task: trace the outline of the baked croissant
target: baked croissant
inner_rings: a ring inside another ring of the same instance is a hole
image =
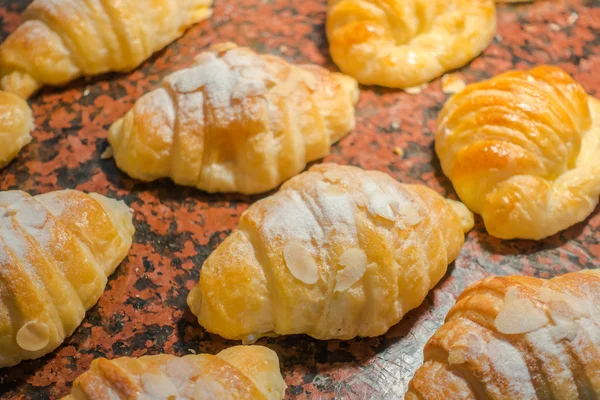
[[[62,400],[141,399],[183,399],[279,400],[284,398],[286,387],[279,370],[279,361],[275,352],[262,346],[237,346],[222,351],[216,355],[191,355],[180,357],[167,355],[145,356],[137,359],[124,357],[110,361],[102,358],[93,361],[90,370],[75,380],[71,394]]]
[[[143,96],[125,116],[110,127],[109,138],[117,165],[131,177],[147,181],[169,176],[178,184],[196,187],[209,192],[240,192],[250,194],[268,191],[303,170],[307,163],[327,155],[332,144],[346,135],[355,125],[354,105],[358,99],[358,84],[350,78],[313,65],[295,66],[276,56],[255,54],[252,50],[229,43],[214,45],[199,56],[194,67],[176,72],[165,78],[161,87]]]
[[[486,278],[467,288],[448,315],[445,323],[428,342],[424,350],[425,362],[417,371],[410,385],[405,400],[446,399],[450,400],[489,399],[592,399],[600,397],[600,270],[590,270],[568,274],[548,280],[517,276]]]
[[[554,234],[585,219],[595,208],[600,195],[600,102],[590,96],[565,72],[557,67],[541,66],[526,72],[512,71],[470,86],[447,101],[439,117],[435,146],[444,172],[451,180],[460,198],[472,211],[481,214],[489,233],[500,238],[540,239]]]
[[[188,305],[206,330],[230,339],[252,342],[263,336],[304,333],[318,339],[350,339],[356,336],[376,336],[384,333],[410,310],[418,306],[424,299],[427,293],[444,276],[448,264],[456,258],[463,244],[464,234],[473,226],[473,215],[460,203],[445,199],[425,186],[401,184],[385,174],[353,167],[324,164],[314,166],[304,173],[286,182],[277,193],[254,204],[242,215],[239,226],[208,258],[202,267],[200,282],[189,294]]]
[[[25,98],[32,94],[44,85],[61,86],[79,77],[96,75],[110,71],[128,71],[134,69],[156,52],[180,36],[192,25],[210,16],[212,0],[155,0],[151,1],[129,0],[34,0],[24,13],[25,22],[16,29],[0,46],[0,87],[4,90],[15,93]]]
[[[18,153],[21,149],[33,140],[30,134],[34,127],[34,123],[31,110],[26,102],[16,95],[9,93],[0,91],[0,168],[5,167]]]
[[[495,0],[329,0],[326,26],[331,56],[342,72],[349,74],[363,84],[371,84],[403,89],[420,85],[435,79],[448,71],[465,65],[489,46],[496,32]]]
[[[88,195],[74,190],[64,190],[33,197],[21,191],[0,192],[0,368],[17,364],[22,360],[38,358],[56,349],[66,337],[70,336],[83,320],[86,310],[92,307],[102,295],[108,277],[125,257],[132,243],[133,228],[131,211],[124,203],[93,193]]]

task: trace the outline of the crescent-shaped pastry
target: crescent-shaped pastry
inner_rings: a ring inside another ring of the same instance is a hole
[[[33,139],[30,134],[34,127],[34,123],[31,110],[26,101],[16,95],[6,92],[0,91],[0,168],[5,167],[20,151],[25,146]]]
[[[74,190],[64,190],[33,197],[21,191],[0,192],[0,368],[17,364],[22,360],[38,358],[56,349],[81,323],[87,310],[95,304],[103,293],[108,277],[125,257],[132,243],[133,228],[131,211],[124,203],[93,193],[88,195]]]
[[[45,85],[62,86],[82,76],[92,76],[111,71],[128,71],[134,69],[153,54],[180,36],[192,25],[210,16],[212,0],[34,0],[24,12],[24,21],[0,46],[0,88],[26,98]]]
[[[450,311],[443,326],[434,334],[425,347],[423,365],[419,368],[409,386],[405,400],[488,400],[596,399],[600,397],[600,270],[590,270],[565,275],[548,280],[517,276],[486,278],[467,288]]]
[[[118,400],[141,399],[214,400],[220,399],[237,400],[280,400],[284,398],[286,386],[279,369],[279,360],[275,352],[262,346],[237,346],[222,351],[216,355],[191,355],[180,357],[165,355],[146,356],[138,358],[119,358],[112,360],[101,358],[93,361],[90,370],[75,380],[71,394],[62,400]]]
[[[307,334],[318,339],[348,339],[358,336],[375,336],[383,334],[409,311],[421,304],[428,292],[445,274],[448,264],[456,258],[464,242],[464,233],[473,226],[473,215],[460,203],[445,199],[432,190],[420,185],[401,184],[384,173],[331,164],[312,166],[308,171],[286,182],[276,194],[255,203],[242,215],[239,226],[206,260],[201,271],[200,282],[188,296],[188,304],[204,329],[230,339],[252,342],[262,336],[297,334]]]
[[[132,177],[146,181],[169,177],[177,184],[191,186],[210,192],[239,192],[250,194],[269,191],[304,169],[307,163],[327,155],[332,144],[343,137],[355,126],[354,104],[358,101],[358,85],[352,78],[312,65],[294,66],[275,56],[257,54],[248,48],[238,47],[230,42],[213,46],[199,56],[194,67],[176,72],[165,78],[161,87],[144,95],[124,117],[110,127],[109,138],[118,167]]]
[[[327,29],[331,56],[341,71],[355,78],[361,83],[405,89],[427,83],[448,71],[465,65],[486,49],[493,39],[496,32],[496,17],[494,0],[328,0]]]
[[[560,68],[541,66],[528,71],[512,71],[468,87],[448,100],[439,116],[435,147],[445,174],[449,177],[462,201],[473,211],[482,215],[489,234],[501,238],[540,239],[554,234],[584,220],[595,209],[600,193],[600,101],[588,96],[582,87]]]

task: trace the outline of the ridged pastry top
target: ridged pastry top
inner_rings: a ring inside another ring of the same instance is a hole
[[[600,270],[592,270],[568,274],[548,280],[517,276],[485,278],[465,290],[447,316],[445,324],[436,332],[425,347],[425,361],[411,382],[406,400],[429,400],[444,398],[449,400],[478,399],[505,399],[526,400],[549,399],[591,399],[600,396]]]
[[[518,237],[538,239],[553,234],[582,220],[593,210],[600,194],[600,158],[596,157],[600,149],[600,102],[588,96],[583,88],[564,71],[556,67],[542,66],[528,71],[512,71],[483,82],[470,85],[447,101],[439,117],[436,138],[436,149],[445,174],[451,179],[460,198],[473,211],[482,215],[490,234],[504,238]]]
[[[16,95],[6,92],[0,91],[0,168],[6,166],[18,153],[22,148],[30,142],[32,138],[30,134],[34,127],[34,123],[31,110],[26,102]]]
[[[332,58],[342,71],[357,79],[360,83],[402,88],[417,86],[439,77],[445,72],[462,66],[474,58],[490,44],[496,32],[495,0],[328,0],[327,31]]]

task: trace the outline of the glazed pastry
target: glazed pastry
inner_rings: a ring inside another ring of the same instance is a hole
[[[419,368],[409,386],[405,400],[421,400],[446,399],[451,400],[516,399],[594,399],[600,397],[600,269],[564,275],[548,280],[517,276],[486,278],[467,288],[448,315],[445,324],[434,334],[425,347],[424,364]]]
[[[94,360],[90,370],[75,380],[71,394],[62,400],[141,399],[184,399],[277,400],[283,399],[286,387],[279,370],[279,361],[275,352],[262,346],[237,346],[222,351],[216,355],[191,355],[180,357],[165,355],[146,356],[138,358],[118,358],[112,361],[102,358]]]
[[[96,75],[111,71],[128,71],[134,69],[156,52],[183,34],[186,29],[195,23],[205,19],[211,14],[210,7],[213,0],[156,0],[150,2],[135,0],[34,0],[24,13],[25,22],[12,33],[0,47],[0,87],[4,90],[15,93],[26,98],[44,85],[61,86],[79,77]]]
[[[448,264],[456,258],[463,244],[464,234],[473,226],[473,215],[460,203],[445,199],[425,186],[401,184],[384,173],[331,164],[315,165],[304,173],[286,182],[276,194],[255,203],[242,215],[239,226],[208,258],[202,268],[200,282],[188,296],[188,304],[205,329],[226,338],[251,342],[262,336],[293,334],[307,334],[318,339],[350,339],[356,336],[377,336],[383,334],[409,311],[421,304],[427,293],[445,274]]]
[[[495,0],[328,0],[327,29],[331,56],[341,71],[357,79],[360,83],[406,89],[426,83],[449,71],[464,66],[489,46],[496,32]]]
[[[22,360],[38,358],[56,349],[81,323],[87,310],[95,304],[103,293],[108,277],[125,257],[132,243],[133,228],[131,211],[124,203],[93,193],[88,195],[74,190],[64,190],[33,197],[21,191],[0,192],[0,368],[17,364]]]
[[[451,98],[445,105],[439,117],[435,146],[444,172],[451,180],[460,198],[472,211],[481,214],[489,234],[501,238],[540,239],[554,234],[583,220],[595,209],[600,193],[600,101],[588,96],[582,87],[561,69],[542,65],[527,72],[512,71],[483,82],[471,85]]]
[[[30,142],[32,138],[30,134],[34,127],[34,123],[31,110],[26,102],[16,95],[9,93],[0,91],[0,168],[4,167],[18,154],[20,150]]]
[[[327,155],[332,144],[346,135],[355,125],[354,106],[358,98],[358,84],[350,78],[313,65],[295,66],[275,56],[255,54],[252,50],[229,43],[215,45],[200,55],[194,67],[179,71],[165,78],[161,87],[143,96],[126,116],[110,128],[109,139],[118,166],[130,176],[147,182],[167,176],[180,185],[194,186],[209,192],[240,192],[250,194],[268,191],[303,170],[307,163]]]

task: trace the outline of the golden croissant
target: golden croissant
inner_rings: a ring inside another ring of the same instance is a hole
[[[191,355],[180,357],[165,355],[146,356],[138,358],[118,358],[111,361],[103,358],[94,360],[90,370],[75,380],[71,394],[62,400],[86,400],[171,399],[185,400],[183,399],[279,400],[284,398],[286,386],[279,371],[279,360],[275,352],[262,346],[237,346],[222,351],[216,355]]]
[[[6,92],[0,91],[0,168],[4,167],[18,154],[20,150],[30,142],[32,138],[30,134],[34,127],[34,123],[31,110],[26,102],[16,95]]]
[[[403,89],[420,85],[435,79],[448,71],[465,65],[489,46],[496,32],[495,0],[328,0],[327,29],[331,56],[340,69],[363,84],[371,84]]]
[[[0,301],[0,368],[17,364],[23,360],[41,357],[57,348],[81,323],[87,310],[93,306],[103,293],[108,277],[125,257],[132,243],[133,228],[131,211],[124,203],[93,193],[88,195],[74,190],[64,190],[33,197],[22,191],[0,192]]]
[[[276,56],[255,54],[252,50],[229,43],[216,45],[199,56],[194,67],[176,72],[165,78],[161,87],[143,96],[125,116],[110,127],[109,138],[117,165],[131,177],[147,181],[168,177],[178,184],[196,187],[209,192],[240,192],[250,194],[268,191],[303,170],[307,163],[327,155],[331,145],[353,129],[355,124],[354,105],[359,97],[357,83],[350,78],[313,65],[294,66]]]
[[[425,362],[417,371],[409,386],[405,400],[428,400],[441,399],[454,400],[513,399],[595,399],[600,397],[600,270],[589,270],[565,275],[548,280],[517,276],[486,278],[467,288],[448,315],[445,323],[428,342],[424,350]]]
[[[543,66],[527,71],[512,71],[483,82],[471,85],[451,98],[445,105],[439,117],[435,146],[444,172],[451,180],[460,198],[472,211],[481,214],[489,233],[500,238],[540,239],[554,234],[584,220],[594,209],[600,195],[600,101],[591,97],[564,71],[556,67]]]
[[[155,0],[151,1],[129,0],[34,0],[24,13],[25,21],[0,46],[0,88],[26,98],[45,85],[60,86],[82,76],[92,76],[111,71],[128,71],[134,69],[153,54],[180,36],[192,25],[210,16],[212,0]]]
[[[448,264],[456,258],[464,242],[464,233],[473,226],[473,215],[460,203],[445,199],[425,186],[401,184],[384,173],[364,170],[354,167],[326,164],[314,166],[304,173],[286,182],[277,193],[252,205],[242,216],[238,227],[208,258],[202,268],[199,283],[188,296],[188,305],[206,330],[230,339],[252,342],[262,336],[293,334],[307,334],[318,339],[348,339],[358,336],[376,336],[384,333],[410,310],[418,306],[446,272]]]

